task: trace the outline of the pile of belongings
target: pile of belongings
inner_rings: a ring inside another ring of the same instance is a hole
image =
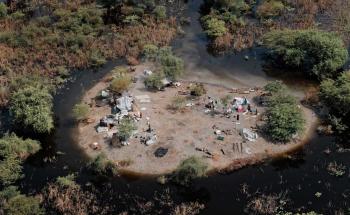
[[[235,97],[233,101],[233,109],[237,111],[238,112],[244,112],[244,107],[242,106],[248,105],[250,104],[247,98],[246,97],[240,98],[242,97]]]
[[[257,140],[258,139],[258,135],[257,133],[252,131],[251,129],[243,128],[241,132],[241,134],[243,137],[245,139],[249,141],[252,141],[253,142]]]
[[[97,128],[97,132],[100,133],[104,132],[108,132],[109,128],[110,128],[117,125],[118,123],[118,118],[117,118],[113,115],[107,115],[100,119],[100,122]]]

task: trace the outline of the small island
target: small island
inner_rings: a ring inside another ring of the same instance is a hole
[[[265,131],[268,118],[265,112],[269,107],[268,103],[274,103],[269,98],[274,91],[283,90],[285,86],[279,82],[271,83],[268,87],[242,88],[237,89],[205,83],[192,82],[184,79],[175,81],[165,78],[159,80],[159,85],[149,85],[149,79],[153,79],[158,67],[153,64],[142,64],[132,68],[122,67],[117,67],[101,81],[85,93],[81,103],[76,106],[81,111],[84,105],[87,110],[80,119],[77,138],[79,143],[89,156],[93,157],[102,154],[116,165],[120,171],[143,175],[159,175],[168,174],[176,170],[182,161],[193,157],[200,158],[208,167],[206,171],[229,171],[292,151],[304,144],[317,119],[314,115],[312,110],[293,102],[294,97],[276,97],[278,103],[285,103],[289,106],[296,106],[302,119],[296,133],[284,139],[267,135]],[[130,83],[124,83],[128,78]],[[75,110],[77,116],[80,111]]]

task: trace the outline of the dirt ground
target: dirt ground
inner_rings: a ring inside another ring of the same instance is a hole
[[[94,156],[102,152],[106,154],[108,158],[117,164],[128,163],[129,165],[120,167],[120,169],[138,174],[157,175],[169,173],[176,169],[181,161],[191,156],[203,157],[209,166],[209,170],[221,170],[229,168],[233,169],[235,164],[242,166],[249,163],[254,163],[273,156],[290,151],[302,145],[318,119],[310,109],[301,106],[306,122],[306,128],[304,134],[300,137],[287,144],[276,144],[270,143],[260,135],[256,142],[245,141],[239,133],[242,128],[254,128],[261,123],[261,113],[265,110],[255,104],[253,98],[259,95],[260,91],[239,93],[227,88],[220,86],[205,84],[207,94],[197,100],[185,95],[180,95],[187,98],[186,104],[192,103],[195,105],[179,111],[170,110],[168,106],[173,98],[181,91],[188,91],[187,87],[190,83],[186,81],[181,81],[181,87],[170,87],[162,91],[152,92],[145,89],[143,82],[145,76],[143,72],[145,68],[152,68],[152,66],[139,65],[132,75],[138,78],[131,88],[129,93],[133,96],[148,95],[151,99],[151,103],[141,103],[136,99],[136,104],[141,110],[143,118],[136,123],[138,131],[129,141],[129,145],[118,148],[110,145],[111,139],[107,133],[96,133],[96,127],[100,118],[112,112],[110,106],[98,107],[91,107],[89,115],[91,123],[81,123],[79,127],[78,142],[85,150],[88,155]],[[208,96],[219,99],[229,94],[232,98],[245,96],[251,103],[253,108],[257,107],[260,114],[240,114],[240,124],[236,123],[236,113],[232,113],[228,117],[221,114],[214,115],[205,113],[205,104],[209,101]],[[86,92],[82,102],[90,104],[92,99],[102,90],[109,86],[108,82],[102,81]],[[147,117],[157,136],[157,143],[147,146],[140,141],[140,137],[146,135],[147,123]],[[158,158],[153,154],[160,146],[169,150],[164,157]],[[224,140],[218,140],[215,130],[225,131]],[[89,146],[96,141],[101,146],[101,150],[94,150]],[[200,151],[196,149],[203,149],[206,151]]]

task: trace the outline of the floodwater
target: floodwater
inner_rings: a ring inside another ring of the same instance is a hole
[[[304,211],[314,210],[324,214],[334,214],[335,210],[342,209],[346,211],[349,206],[350,187],[349,182],[349,152],[337,152],[337,146],[333,137],[323,137],[313,134],[310,142],[304,147],[288,158],[282,158],[263,164],[247,167],[226,175],[213,175],[196,181],[195,186],[191,189],[184,190],[170,184],[165,186],[159,185],[154,179],[146,178],[134,178],[123,177],[115,178],[114,192],[126,192],[147,198],[151,198],[154,191],[160,191],[170,186],[173,196],[181,200],[199,200],[205,203],[206,208],[201,214],[243,214],[249,199],[242,191],[242,187],[247,187],[248,193],[254,195],[263,194],[276,194],[285,193],[290,200],[290,204],[286,208],[295,212],[298,208]],[[26,177],[20,183],[22,190],[27,193],[33,193],[41,189],[47,182],[52,181],[58,176],[63,176],[73,172],[79,172],[79,182],[84,183],[90,180],[90,176],[82,170],[88,159],[74,141],[75,127],[71,115],[71,110],[74,104],[78,102],[83,92],[97,82],[116,65],[123,62],[107,64],[97,72],[91,71],[80,71],[73,73],[74,81],[67,84],[55,97],[55,112],[58,122],[54,133],[48,137],[39,137],[44,144],[44,151],[29,159],[24,168]],[[257,48],[230,55],[215,57],[208,53],[206,49],[207,41],[198,21],[199,15],[199,9],[202,1],[193,0],[188,2],[188,8],[185,14],[191,18],[191,24],[183,28],[186,34],[174,42],[175,52],[185,60],[187,74],[191,79],[223,84],[229,87],[254,86],[261,86],[273,79],[262,71],[261,49]],[[336,161],[347,166],[346,176],[340,177],[332,176],[327,172],[326,168],[330,161]],[[304,85],[295,80],[288,83],[290,87],[300,90]],[[322,151],[329,148],[332,154],[327,155]],[[316,191],[322,193],[320,197],[315,196]],[[249,61],[244,60],[245,55],[249,55]]]

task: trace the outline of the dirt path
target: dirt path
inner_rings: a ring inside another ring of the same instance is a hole
[[[316,117],[310,109],[301,106],[306,122],[306,128],[302,137],[290,143],[281,145],[270,143],[260,136],[255,142],[244,141],[239,133],[242,128],[253,128],[262,123],[260,115],[248,114],[240,114],[240,124],[236,123],[236,114],[231,114],[229,118],[221,114],[215,115],[205,113],[205,105],[208,101],[208,96],[218,99],[224,96],[239,97],[246,96],[254,108],[258,106],[252,100],[258,95],[257,91],[246,94],[234,93],[229,89],[221,86],[206,84],[207,94],[196,100],[187,99],[186,103],[194,106],[187,107],[180,111],[172,111],[167,108],[174,96],[180,91],[188,91],[189,82],[183,82],[179,88],[168,88],[164,91],[150,92],[145,89],[143,82],[144,77],[143,70],[148,67],[139,65],[133,75],[139,80],[132,86],[130,92],[132,96],[148,95],[151,99],[151,103],[141,103],[136,100],[136,104],[141,110],[143,117],[137,124],[138,128],[137,134],[129,141],[130,145],[119,148],[112,147],[107,133],[97,133],[95,127],[102,117],[111,113],[110,107],[92,107],[90,113],[90,119],[95,122],[88,124],[81,124],[79,127],[78,142],[85,150],[87,154],[94,156],[102,152],[106,154],[109,159],[119,163],[126,163],[130,165],[120,168],[130,172],[148,175],[157,175],[173,172],[181,161],[191,156],[203,157],[209,165],[209,170],[235,169],[248,164],[259,162],[267,158],[296,149],[305,143],[308,136],[313,130],[317,121]],[[147,146],[140,141],[140,137],[145,136],[147,127],[147,117],[157,136],[157,143]],[[86,92],[83,101],[89,103],[100,92],[110,84],[102,81]],[[154,153],[160,147],[167,149],[167,153],[163,158],[156,157]],[[88,146],[95,142],[99,143],[101,150],[93,150]],[[224,131],[223,140],[219,140],[215,132],[217,130]],[[264,111],[264,107],[258,107],[259,113]],[[197,150],[202,148],[204,151]]]

